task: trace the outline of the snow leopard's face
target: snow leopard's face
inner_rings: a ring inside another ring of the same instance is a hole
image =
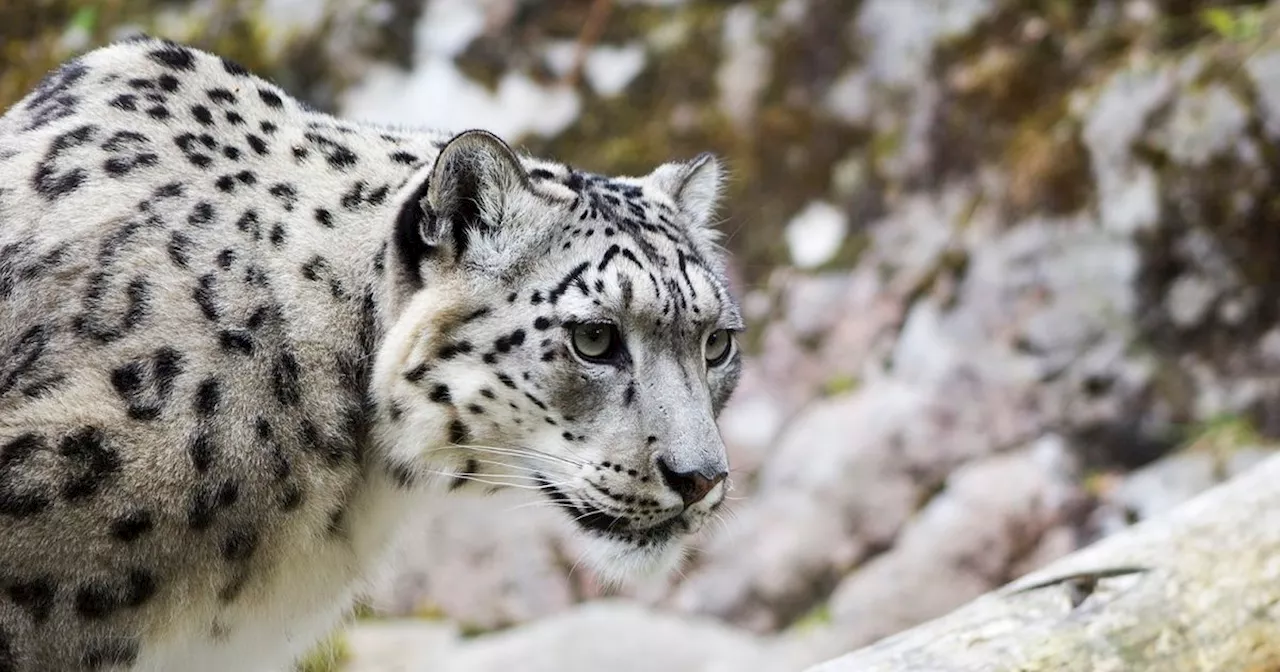
[[[522,166],[504,145],[489,135],[472,131],[446,145],[428,180],[406,196],[389,279],[402,307],[379,355],[376,385],[397,465],[404,474],[441,473],[457,488],[470,482],[530,488],[563,509],[585,536],[587,560],[605,575],[617,578],[674,566],[689,534],[699,529],[724,501],[729,464],[714,419],[736,386],[741,364],[735,337],[743,323],[721,271],[722,261],[708,224],[719,181],[717,164],[709,156],[688,164],[667,164],[642,179],[613,179],[573,172],[561,166]]]

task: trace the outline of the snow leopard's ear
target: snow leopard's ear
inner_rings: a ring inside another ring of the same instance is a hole
[[[394,241],[402,272],[412,286],[420,286],[421,262],[433,258],[457,262],[466,255],[470,231],[498,225],[504,211],[504,205],[515,192],[530,191],[529,178],[513,150],[497,136],[483,130],[469,130],[454,136],[442,148],[431,168],[419,171],[401,193],[407,194],[400,202]]]
[[[658,189],[673,199],[678,209],[688,217],[694,226],[701,227],[709,224],[717,206],[723,179],[719,160],[712,153],[702,153],[691,161],[665,163],[654,170],[647,178]]]

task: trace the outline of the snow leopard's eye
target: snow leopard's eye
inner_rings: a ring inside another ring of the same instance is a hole
[[[612,360],[617,353],[621,340],[616,327],[607,323],[584,323],[571,326],[572,343],[576,354],[585,360],[600,363]]]
[[[729,330],[719,329],[710,334],[706,339],[704,353],[708,365],[713,367],[724,363],[728,358],[732,350],[733,337]]]

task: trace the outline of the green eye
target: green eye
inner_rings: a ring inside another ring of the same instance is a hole
[[[620,339],[616,327],[607,323],[586,323],[572,326],[572,342],[576,353],[581,357],[588,360],[606,360],[611,359],[620,344]]]
[[[732,335],[726,330],[720,329],[711,333],[707,338],[705,345],[705,358],[710,366],[716,366],[725,362],[732,350]]]

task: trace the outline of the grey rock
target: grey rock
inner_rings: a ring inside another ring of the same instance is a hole
[[[742,377],[737,390],[721,413],[718,423],[728,454],[732,471],[731,478],[734,483],[751,483],[752,477],[766,460],[768,452],[791,414],[785,402],[778,397],[776,388],[770,385],[754,360],[748,359],[744,364]]]
[[[906,528],[889,551],[875,557],[840,583],[830,602],[835,628],[844,634],[847,648],[857,647],[942,614],[1013,578],[1014,568],[1036,549],[1048,532],[1064,524],[1080,507],[1082,501],[1071,460],[1061,439],[1046,438],[1035,447],[991,457],[960,467],[948,478],[946,488],[932,500]]]
[[[1155,134],[1155,142],[1164,149],[1172,160],[1185,167],[1204,168],[1213,158],[1237,150],[1239,144],[1245,137],[1250,116],[1249,112],[1227,87],[1219,83],[1212,83],[1203,87],[1187,87],[1178,93],[1168,120]]]
[[[452,655],[460,643],[460,634],[457,626],[448,622],[417,620],[383,621],[374,620],[355,623],[343,633],[348,656],[341,668],[342,672],[416,672],[433,669],[436,664]]]
[[[916,194],[906,197],[887,215],[869,226],[871,243],[862,265],[871,268],[879,267],[888,276],[885,281],[887,292],[906,296],[915,293],[926,280],[936,274],[946,252],[953,247],[958,237],[956,229],[976,195],[972,187],[965,185],[956,185],[937,193]]]
[[[911,474],[904,472],[892,448],[894,435],[921,411],[924,398],[904,385],[872,385],[850,396],[816,402],[791,424],[761,474],[757,495],[735,509],[726,532],[710,540],[702,562],[677,589],[672,601],[683,611],[715,615],[757,631],[773,630],[805,609],[825,585],[851,567],[875,545],[888,543],[913,511],[921,489]]]
[[[1175,279],[1165,299],[1165,308],[1174,324],[1182,328],[1189,328],[1201,323],[1210,310],[1213,303],[1221,293],[1209,280],[1200,276],[1188,274]]]
[[[824,102],[827,108],[833,115],[852,126],[864,126],[870,123],[873,108],[872,91],[873,81],[871,75],[860,67],[853,67],[844,72],[828,92]]]
[[[614,600],[597,602],[511,630],[470,640],[443,660],[416,670],[437,672],[582,672],[606,670],[613,672],[649,672],[655,670],[675,672],[709,672],[756,669],[765,650],[762,644],[749,634],[706,619],[656,612],[632,603]]]
[[[850,276],[844,273],[826,273],[818,275],[793,275],[788,278],[782,290],[784,294],[784,319],[793,332],[801,339],[813,339],[821,336],[831,329],[841,316],[839,310],[850,288]]]
[[[1114,503],[1140,520],[1163,514],[1211,487],[1218,482],[1218,466],[1215,457],[1208,452],[1188,451],[1175,454],[1157,461],[1128,475],[1111,498]]]
[[[775,630],[808,609],[831,584],[877,549],[891,545],[926,493],[941,483],[954,467],[1018,442],[1018,438],[1033,435],[1039,420],[1028,395],[1028,380],[991,366],[989,372],[971,367],[970,362],[955,360],[949,376],[931,374],[910,384],[895,377],[874,379],[853,393],[815,402],[789,424],[759,476],[758,492],[736,509],[726,532],[710,540],[699,565],[676,590],[671,601],[682,610],[717,616],[756,631]]]
[[[1132,287],[1141,266],[1140,250],[1131,240],[1103,229],[1087,215],[1056,218],[1032,217],[1005,232],[972,242],[970,261],[960,296],[961,307],[976,313],[988,331],[1022,325],[1021,334],[1028,349],[1042,354],[1059,353],[1069,357],[1083,350],[1100,333],[1113,331],[1121,319],[1132,314],[1138,302]],[[1011,313],[1011,304],[1018,309]]]
[[[1103,86],[1085,115],[1082,139],[1089,152],[1095,182],[1098,192],[1098,207],[1101,221],[1106,228],[1121,233],[1129,234],[1154,227],[1159,217],[1158,181],[1153,168],[1135,161],[1132,150],[1148,126],[1148,120],[1155,111],[1168,102],[1175,92],[1176,74],[1171,67],[1135,65],[1117,72]]]
[[[1275,454],[1275,447],[1250,447],[1235,449],[1227,458],[1222,466],[1225,478],[1233,478],[1246,472],[1263,461]]]
[[[1222,298],[1232,295],[1237,295],[1240,282],[1239,274],[1219,241],[1203,230],[1193,229],[1178,239],[1174,247],[1174,253],[1188,270],[1174,280],[1165,299],[1164,308],[1175,326],[1186,329],[1200,325],[1209,315],[1213,304]]]
[[[865,69],[879,80],[889,84],[908,86],[930,80],[928,69],[932,63],[934,51],[942,40],[962,36],[996,10],[996,3],[991,0],[868,0],[862,3],[856,22],[859,41],[867,46]]]
[[[827,367],[828,379],[843,377],[852,382],[860,380],[882,367],[884,361],[889,359],[897,334],[905,315],[906,299],[887,291],[874,269],[862,266],[850,273],[849,281],[843,303],[834,310],[836,321],[825,335],[819,347],[818,357]]]
[[[1252,81],[1254,90],[1258,98],[1258,110],[1263,120],[1266,133],[1272,138],[1280,138],[1280,50],[1270,48],[1260,50],[1245,61],[1245,70]]]
[[[758,353],[755,357],[757,370],[762,380],[770,387],[771,393],[780,404],[786,417],[790,417],[816,396],[827,376],[825,365],[811,348],[784,322],[774,322],[765,326]]]

